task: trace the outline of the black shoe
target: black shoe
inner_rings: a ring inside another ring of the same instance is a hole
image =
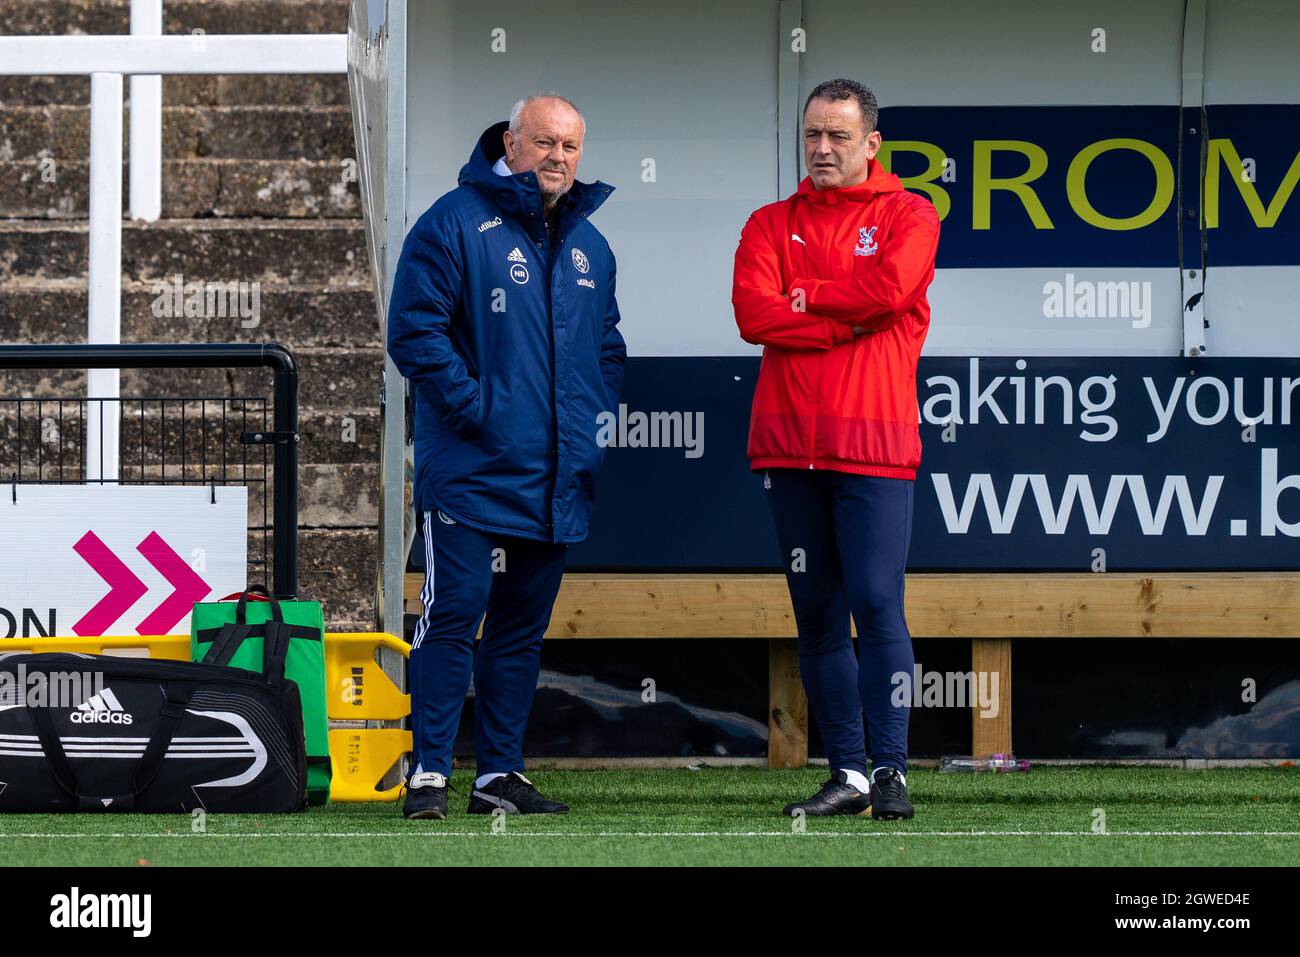
[[[874,819],[890,820],[899,819],[911,819],[915,811],[909,800],[904,776],[893,767],[882,767],[879,771],[873,772],[870,793],[871,812]]]
[[[841,770],[836,770],[815,795],[807,800],[790,804],[783,809],[783,813],[788,816],[793,816],[800,810],[807,816],[860,815],[870,811],[871,804],[869,796],[848,783],[847,775]]]
[[[407,785],[406,799],[403,805],[403,816],[409,819],[443,819],[447,818],[448,795],[448,783],[446,777],[436,772],[421,772],[413,775]]]
[[[494,779],[481,788],[475,786],[468,807],[468,814],[491,814],[499,807],[508,814],[564,814],[569,812],[568,805],[545,798],[521,772],[511,772]]]

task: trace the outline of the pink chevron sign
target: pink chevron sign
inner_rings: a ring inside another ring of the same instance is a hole
[[[173,592],[146,617],[136,628],[137,633],[157,635],[170,633],[170,629],[190,613],[194,604],[209,594],[213,589],[191,567],[188,563],[169,546],[156,531],[152,532],[137,546],[137,550],[154,566],[173,588]]]
[[[73,627],[73,632],[79,636],[102,635],[147,591],[147,587],[92,531],[88,532],[72,547],[110,587],[109,592],[86,613]]]
[[[73,546],[74,551],[108,584],[109,590],[72,628],[79,637],[104,635],[149,590],[142,580],[92,531],[87,531]],[[152,531],[137,545],[137,550],[165,579],[174,590],[135,627],[136,634],[165,635],[191,612],[194,603],[207,596],[213,589],[156,531]]]

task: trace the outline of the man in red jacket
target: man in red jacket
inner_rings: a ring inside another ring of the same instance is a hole
[[[912,676],[914,658],[904,615],[904,573],[910,537],[914,480],[921,459],[915,372],[930,320],[926,291],[933,278],[939,219],[930,201],[903,190],[900,181],[874,161],[881,143],[876,99],[870,90],[851,80],[837,79],[817,85],[806,102],[803,118],[804,157],[809,174],[790,198],[755,211],[743,229],[735,260],[733,304],[742,339],[765,346],[753,402],[748,447],[752,470],[762,471],[797,622],[802,679],[825,745],[832,776],[814,797],[785,807],[785,814],[863,814],[886,819],[913,817],[906,790],[908,705],[891,702],[895,674]],[[849,629],[850,612],[858,628],[860,660],[855,656]],[[864,712],[871,759],[869,779],[864,742]]]

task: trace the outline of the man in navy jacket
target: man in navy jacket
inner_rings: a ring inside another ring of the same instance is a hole
[[[566,546],[586,537],[595,481],[604,450],[597,441],[598,415],[618,408],[626,350],[618,328],[614,255],[588,218],[612,192],[610,185],[576,181],[586,123],[572,103],[556,94],[543,94],[517,102],[509,120],[486,129],[459,177],[459,184],[422,215],[405,239],[388,312],[387,350],[415,395],[415,508],[423,518],[426,570],[422,616],[415,630],[409,667],[415,762],[403,811],[407,817],[445,819],[452,750],[472,673],[475,695],[476,778],[469,813],[564,813],[567,806],[547,799],[523,776],[522,742],[536,687],[542,639],[561,580]]]

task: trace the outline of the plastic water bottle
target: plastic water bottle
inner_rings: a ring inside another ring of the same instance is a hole
[[[940,760],[939,769],[940,773],[970,773],[990,771],[1003,772],[1028,771],[1030,767],[1028,760],[1016,759],[1013,755],[995,754],[985,758],[966,756],[943,756]]]

